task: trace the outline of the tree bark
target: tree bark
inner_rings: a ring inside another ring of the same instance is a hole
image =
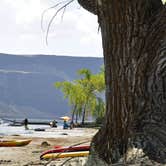
[[[106,91],[106,112],[104,125],[93,139],[91,153],[87,165],[99,165],[98,163],[108,165],[119,162],[121,158],[127,162],[140,157],[140,153],[134,154],[134,157],[129,156],[130,150],[136,148],[141,150],[141,155],[149,156],[148,158],[159,163],[166,163],[166,91],[166,19],[166,11],[165,7],[160,0],[119,0],[97,0],[96,11],[101,29],[103,45],[105,67]],[[91,11],[95,14],[94,7]],[[85,9],[87,4],[84,4]]]
[[[98,5],[97,0],[78,0],[78,3],[84,8],[90,12],[96,15],[97,13],[97,3]]]
[[[72,125],[74,122],[74,118],[77,107],[77,104],[75,104],[73,109],[71,121]]]
[[[82,120],[81,124],[84,125],[85,121],[86,108],[87,104],[86,102],[83,108],[82,119]]]

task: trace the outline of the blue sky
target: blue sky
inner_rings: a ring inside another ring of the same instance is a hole
[[[45,13],[43,23],[44,31],[42,31],[41,26],[41,16],[44,10],[60,2],[60,0],[0,0],[0,18],[1,22],[0,31],[0,53],[21,54],[49,54],[58,55],[81,56],[102,57],[102,51],[101,36],[98,30],[97,18],[93,15],[81,8],[77,2],[72,3],[66,10],[62,21],[61,17],[62,13],[59,13],[54,20],[49,32],[48,39],[48,46],[46,45],[46,41],[45,37],[47,28],[49,21],[56,11],[57,9],[52,9]]]

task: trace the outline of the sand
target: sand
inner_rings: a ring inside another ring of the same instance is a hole
[[[62,159],[58,159],[53,161],[46,161],[40,160],[40,156],[43,151],[54,148],[52,147],[58,145],[65,146],[69,146],[81,143],[86,144],[90,144],[90,141],[97,131],[97,129],[85,129],[81,128],[81,129],[64,130],[60,129],[55,130],[61,132],[61,135],[58,135],[53,138],[49,138],[49,137],[46,138],[41,135],[40,137],[30,137],[17,135],[13,136],[4,136],[0,138],[1,140],[10,139],[32,139],[31,143],[28,145],[21,147],[0,147],[0,165],[5,166],[41,166],[45,165],[50,166],[59,166],[69,158]],[[85,157],[81,157],[77,158],[74,158],[69,161],[65,164],[63,165],[68,166],[79,166],[84,165],[84,162],[85,164],[87,158]],[[80,132],[80,135],[77,133],[75,137],[74,133]],[[42,143],[45,142],[47,143]],[[48,143],[49,145],[46,144]]]

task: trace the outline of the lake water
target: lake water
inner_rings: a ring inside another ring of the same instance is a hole
[[[52,128],[48,125],[28,125],[29,130],[25,130],[25,127],[23,126],[9,126],[9,123],[1,123],[0,126],[0,136],[4,136],[9,135],[7,136],[14,135],[18,135],[28,137],[38,137],[49,138],[73,136],[79,136],[84,135],[84,130],[82,129],[75,128],[71,130],[70,129],[66,130],[63,130],[63,121],[62,123],[61,121],[57,123],[58,128]],[[37,128],[44,129],[46,130],[44,131],[36,131],[33,129],[39,129]]]

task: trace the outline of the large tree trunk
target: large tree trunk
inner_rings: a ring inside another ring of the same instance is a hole
[[[130,162],[134,157],[138,158],[143,155],[147,156],[150,159],[160,163],[166,163],[166,11],[160,0],[97,0],[97,6],[95,0],[95,7],[97,7],[97,13],[102,35],[106,76],[106,112],[104,125],[93,139],[91,153],[87,165],[101,165],[101,163],[107,165],[118,162],[121,159],[126,160],[126,162]],[[131,157],[131,151],[135,148],[139,149],[138,153],[133,153]],[[85,3],[82,7],[86,7]]]

